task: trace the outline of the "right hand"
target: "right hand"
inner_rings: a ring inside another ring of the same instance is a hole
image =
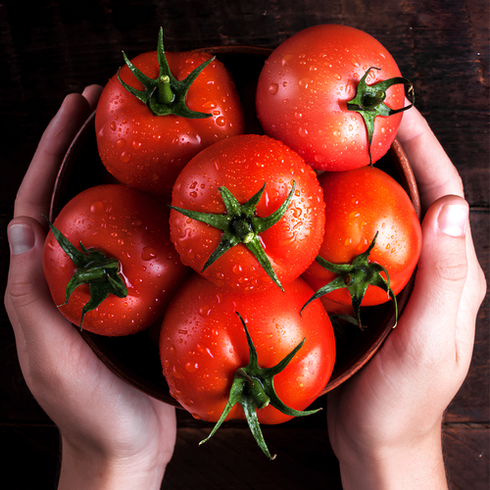
[[[486,282],[476,256],[469,227],[469,206],[465,200],[461,178],[418,110],[413,107],[404,114],[398,135],[412,165],[419,187],[423,207],[426,212],[422,223],[423,239],[422,250],[416,274],[414,288],[408,303],[396,326],[372,360],[348,381],[329,394],[327,407],[330,441],[339,460],[345,489],[433,489],[447,488],[441,446],[441,426],[444,412],[466,377],[472,356],[476,316],[486,291]]]

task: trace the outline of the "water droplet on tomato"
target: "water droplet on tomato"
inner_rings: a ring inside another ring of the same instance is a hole
[[[97,201],[93,203],[90,208],[91,213],[98,214],[104,214],[105,210],[104,203],[100,201]]]
[[[241,265],[239,264],[235,264],[232,269],[235,274],[240,274],[243,270]]]
[[[177,379],[181,379],[182,378],[182,374],[178,369],[176,365],[175,364],[172,368],[172,376]]]
[[[216,119],[216,124],[221,127],[225,126],[226,125],[226,121],[225,117],[221,116]]]
[[[142,260],[147,261],[151,260],[157,257],[158,253],[154,248],[150,246],[147,246],[143,248],[141,255]]]
[[[123,148],[125,146],[126,142],[124,138],[121,138],[116,141],[116,146],[119,148]]]
[[[326,158],[324,154],[320,154],[318,152],[314,157],[315,162],[321,164],[325,162],[326,160]]]
[[[312,81],[308,78],[303,78],[298,81],[298,86],[302,89],[306,90],[311,82]]]
[[[198,363],[190,361],[188,362],[187,362],[185,367],[186,371],[192,373],[197,371],[199,367]]]
[[[278,91],[278,84],[276,83],[271,83],[269,87],[269,93],[273,95],[275,95]]]
[[[120,160],[124,163],[128,163],[129,162],[131,157],[130,153],[126,152],[122,152],[120,156]]]
[[[302,214],[302,209],[297,207],[292,209],[293,216],[296,218],[299,218]]]
[[[117,128],[116,124],[114,121],[110,123],[110,129],[113,131],[115,131]]]
[[[292,55],[288,54],[287,54],[283,56],[281,62],[281,66],[284,67],[293,57]]]
[[[210,312],[211,314],[212,309],[209,305],[205,305],[205,304],[201,306],[198,311],[199,315],[203,317],[209,316]]]

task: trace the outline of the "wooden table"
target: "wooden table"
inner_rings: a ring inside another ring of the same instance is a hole
[[[250,45],[274,47],[297,31],[317,23],[343,23],[366,30],[380,40],[395,57],[404,75],[415,83],[418,105],[462,175],[471,209],[471,220],[477,251],[486,274],[489,270],[489,156],[488,117],[489,16],[487,0],[430,1],[400,0],[266,1],[181,0],[176,2],[114,0],[96,1],[29,0],[0,3],[0,64],[1,162],[4,175],[0,183],[0,281],[5,286],[9,259],[5,228],[11,218],[15,194],[41,134],[65,95],[92,83],[104,84],[121,63],[121,48],[131,55],[154,49],[158,26],[164,25],[167,50],[174,50],[216,45]],[[220,488],[252,489],[341,488],[337,461],[329,445],[324,414],[276,427],[263,428],[271,449],[280,455],[274,463],[265,461],[242,423],[228,423],[204,448],[196,445],[210,428],[179,411],[178,443],[163,488]],[[57,429],[30,395],[19,368],[11,326],[3,307],[0,311],[0,426],[2,487],[10,489],[53,489],[60,449]],[[479,312],[473,360],[468,378],[448,409],[444,421],[444,446],[451,489],[480,490],[489,488],[490,445],[488,297]],[[239,481],[231,483],[238,469]]]

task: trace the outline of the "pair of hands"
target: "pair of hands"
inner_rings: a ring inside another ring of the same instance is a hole
[[[472,352],[476,315],[486,290],[486,283],[475,254],[468,223],[468,209],[459,175],[418,110],[405,112],[398,136],[414,168],[426,214],[423,223],[423,246],[413,293],[396,327],[375,357],[359,373],[328,396],[328,424],[331,444],[340,462],[344,488],[418,488],[446,488],[441,446],[442,414],[467,375]],[[8,229],[11,257],[5,303],[15,334],[20,364],[29,389],[60,430],[62,437],[62,462],[60,488],[160,488],[166,465],[172,456],[176,434],[175,412],[173,408],[140,392],[118,378],[101,363],[69,322],[57,311],[45,282],[41,260],[46,228],[41,216],[47,215],[53,186],[62,159],[76,132],[96,105],[102,87],[90,86],[81,94],[69,94],[44,134],[17,195],[13,218]]]

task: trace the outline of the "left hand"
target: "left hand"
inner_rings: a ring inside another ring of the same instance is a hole
[[[46,231],[46,223],[42,215],[48,215],[50,199],[56,177],[65,152],[79,128],[95,107],[101,91],[100,86],[90,86],[81,94],[71,94],[67,96],[58,112],[44,133],[17,195],[13,218],[8,227],[11,256],[8,283],[5,296],[5,305],[14,330],[20,364],[27,385],[40,405],[59,428],[62,438],[62,464],[60,488],[112,488],[120,490],[127,488],[160,488],[165,468],[173,453],[176,435],[176,425],[174,408],[148,396],[120,379],[99,360],[74,327],[61,314],[53,302],[43,274],[42,253]]]

